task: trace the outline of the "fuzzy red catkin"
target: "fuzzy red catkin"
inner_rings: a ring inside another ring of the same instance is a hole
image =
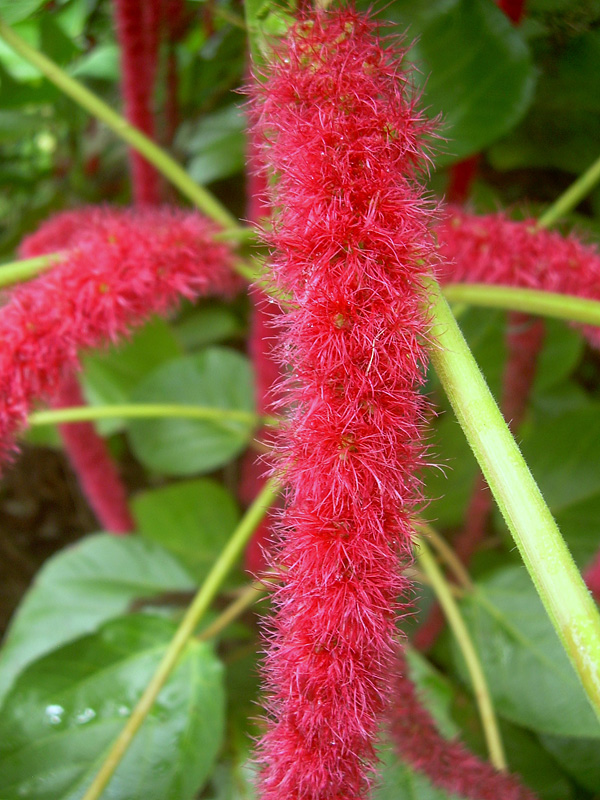
[[[199,214],[166,209],[120,210],[96,208],[80,211],[80,226],[73,225],[77,212],[68,212],[49,221],[26,241],[23,250],[31,252],[53,252],[59,231],[64,237],[67,224],[72,225],[72,234],[65,236],[69,248],[60,264],[31,282],[18,287],[6,296],[0,317],[0,466],[15,449],[14,437],[24,426],[35,400],[53,397],[63,377],[79,367],[79,350],[99,347],[116,341],[147,320],[154,313],[166,314],[180,297],[192,298],[209,293],[230,295],[241,283],[232,271],[233,255],[228,245],[214,241],[215,226]]]
[[[71,464],[78,478],[82,490],[103,528],[113,533],[127,533],[135,530],[136,524],[128,508],[126,493],[115,464],[111,457],[105,440],[99,435],[91,422],[79,422],[59,425],[59,430]],[[85,405],[86,402],[76,376],[70,373],[60,383],[52,402],[53,408],[67,408]]]
[[[280,524],[280,538],[274,558],[282,583],[274,593],[275,612],[264,670],[267,687],[268,728],[259,746],[260,783],[264,800],[351,800],[362,796],[368,787],[378,722],[389,698],[398,599],[408,588],[399,566],[411,560],[412,515],[420,488],[415,474],[422,461],[421,427],[422,339],[426,326],[420,304],[422,279],[434,257],[428,226],[432,215],[416,179],[425,161],[422,140],[427,127],[416,109],[402,49],[381,42],[376,22],[351,10],[320,12],[299,21],[277,49],[265,83],[257,81],[253,91],[257,128],[265,137],[264,157],[276,175],[273,231],[265,236],[275,246],[273,280],[292,297],[293,310],[284,317],[281,357],[293,370],[284,388],[289,415],[279,443],[280,469],[288,486],[287,506]]]
[[[160,22],[160,6],[163,0],[114,0],[114,7],[116,26],[121,55],[122,91],[125,115],[128,121],[148,136],[154,138],[154,119],[152,109],[152,101],[158,55],[158,44],[159,36],[156,28]],[[160,181],[156,168],[134,150],[130,150],[133,191],[135,202],[139,204],[157,204],[160,200]]]
[[[559,232],[538,228],[535,220],[513,221],[502,212],[479,216],[464,211],[456,207],[448,207],[436,229],[439,256],[443,267],[439,278],[443,283],[458,282],[483,283],[536,289],[600,300],[600,254],[594,246],[584,244],[574,236],[563,236]],[[600,348],[600,328],[593,326],[582,326],[582,331],[592,346]]]
[[[115,533],[125,533],[135,530],[135,523],[129,510],[125,487],[120,478],[117,467],[110,454],[108,446],[90,421],[59,426],[65,452],[74,470],[81,488],[103,529]],[[33,257],[50,252],[68,250],[72,242],[80,236],[82,227],[90,223],[96,211],[92,208],[69,212],[63,212],[41,228],[36,234],[25,239],[20,246],[20,255],[25,258]],[[56,392],[48,400],[53,409],[85,405],[85,400],[77,379],[73,374],[64,376],[57,386]]]

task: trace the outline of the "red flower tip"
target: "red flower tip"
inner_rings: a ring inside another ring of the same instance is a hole
[[[423,406],[417,388],[422,382],[424,320],[420,305],[420,282],[434,255],[428,228],[431,212],[415,179],[426,162],[423,139],[430,128],[417,112],[402,50],[382,44],[376,22],[349,9],[302,18],[277,50],[266,81],[253,88],[256,125],[266,140],[262,156],[279,178],[272,197],[277,212],[268,238],[275,247],[274,280],[292,296],[293,311],[285,317],[281,357],[294,371],[283,386],[289,417],[280,445],[281,469],[290,487],[274,560],[282,569],[266,662],[268,729],[260,745],[261,785],[265,800],[284,797],[311,800],[358,798],[367,790],[378,723],[388,695],[399,596],[408,590],[399,568],[411,558],[411,518],[419,488],[415,473],[421,462],[420,422]]]

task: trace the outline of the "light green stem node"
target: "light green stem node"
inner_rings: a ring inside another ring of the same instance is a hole
[[[272,479],[265,486],[248,510],[217,560],[196,596],[186,612],[155,673],[121,732],[113,744],[100,770],[81,800],[98,800],[104,791],[153,705],[203,616],[216,596],[223,582],[238,559],[253,532],[277,496],[280,486]]]
[[[495,402],[437,283],[431,279],[427,284],[428,308],[432,324],[429,350],[431,359],[457,417],[511,532],[543,603],[596,713],[600,720],[600,616],[549,510]]]
[[[429,579],[462,653],[471,679],[476,702],[479,712],[491,762],[499,770],[505,770],[507,766],[505,754],[493,704],[480,660],[459,608],[453,597],[442,570],[438,566],[422,536],[417,539],[415,549],[420,566]]]

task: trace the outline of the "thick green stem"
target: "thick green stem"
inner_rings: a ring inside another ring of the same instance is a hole
[[[467,283],[468,284],[448,284],[442,290],[444,295],[449,302],[526,312],[531,314],[556,318],[578,323],[600,326],[600,302],[580,297],[530,289]]]
[[[574,209],[589,193],[600,180],[600,157],[541,215],[537,222],[538,227],[550,227],[556,223],[560,218]]]
[[[429,308],[432,324],[430,348],[431,359],[465,434],[511,532],[552,622],[597,714],[600,719],[600,616],[550,512],[497,406],[450,310],[436,282],[432,280],[428,284]]]
[[[266,485],[250,507],[217,560],[182,620],[174,637],[170,643],[160,664],[127,722],[111,748],[101,768],[81,800],[98,800],[101,796],[162,689],[178,661],[188,641],[193,634],[203,616],[216,596],[224,580],[241,554],[252,533],[277,496],[280,486],[272,479]]]
[[[187,174],[183,168],[164,151],[84,86],[66,73],[57,65],[26,42],[0,18],[0,36],[16,52],[35,67],[65,94],[95,117],[103,122],[120,137],[139,152],[195,205],[213,220],[228,229],[236,229],[240,227],[238,223],[222,205],[207,191],[195,183]]]
[[[440,570],[422,536],[416,541],[416,554],[421,567],[429,579],[462,653],[471,679],[476,702],[479,712],[491,762],[497,770],[505,770],[507,765],[502,742],[493,705],[484,673],[476,650],[466,626],[441,569]]]

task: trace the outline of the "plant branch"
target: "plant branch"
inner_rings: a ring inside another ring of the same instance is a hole
[[[110,418],[185,418],[190,419],[240,422],[255,425],[278,425],[277,420],[272,417],[261,417],[253,412],[180,404],[115,404],[100,406],[82,406],[39,411],[33,413],[28,417],[29,426],[37,426],[55,424],[72,423]]]
[[[600,302],[580,297],[538,290],[474,283],[460,283],[443,286],[442,292],[448,301],[493,308],[505,309],[561,319],[572,322],[600,326]]]
[[[560,218],[574,209],[589,193],[600,180],[600,156],[578,179],[574,181],[568,189],[562,194],[555,201],[540,217],[537,222],[538,227],[543,227],[548,228],[555,224]]]
[[[202,617],[214,599],[227,575],[241,554],[253,531],[275,499],[279,490],[279,484],[273,479],[268,482],[250,507],[234,532],[187,611],[166,651],[162,660],[127,722],[111,748],[101,768],[81,800],[98,800],[101,796],[162,689],[176,665],[188,641],[194,633]]]
[[[29,44],[0,18],[0,37],[17,53],[34,66],[50,81],[85,110],[106,124],[109,128],[138,152],[175,186],[197,207],[213,220],[227,229],[237,230],[240,226],[233,216],[227,210],[213,195],[197,184],[189,177],[183,168],[162,149],[128,122],[82,84],[70,76],[56,64]]]
[[[491,761],[494,767],[499,770],[506,770],[507,765],[501,738],[493,705],[481,663],[463,618],[448,586],[442,571],[438,566],[423,538],[421,536],[416,543],[417,557],[420,565],[430,581],[462,653],[469,673]]]
[[[430,525],[423,521],[417,521],[417,527],[419,531],[425,534],[441,558],[447,565],[454,575],[461,587],[467,592],[472,592],[474,588],[473,583],[467,570],[457,555],[444,538]]]
[[[600,719],[600,617],[568,549],[463,337],[461,332],[436,282],[428,281],[429,311],[432,321],[430,357],[457,417],[512,534],[544,605],[596,713]]]

